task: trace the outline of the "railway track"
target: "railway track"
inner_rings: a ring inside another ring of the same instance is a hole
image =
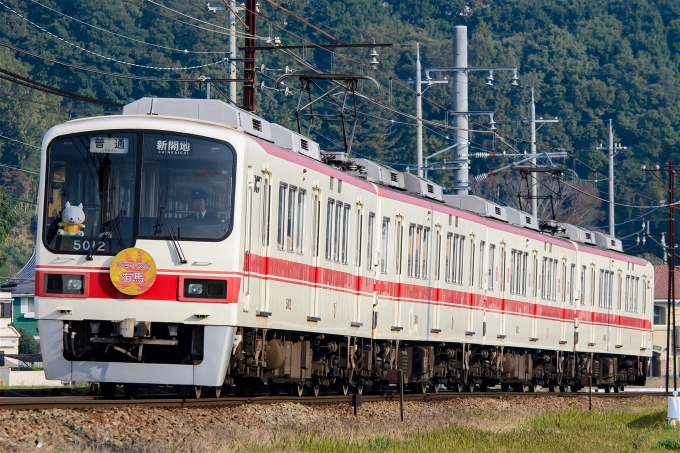
[[[270,396],[266,395],[243,397],[231,396],[219,398],[210,398],[192,399],[162,395],[149,395],[141,398],[126,398],[104,399],[93,396],[0,396],[0,410],[82,409],[104,408],[133,406],[155,408],[217,406],[232,406],[248,404],[272,404],[290,402],[305,404],[349,404],[350,396],[330,395],[294,397],[288,396]],[[446,392],[419,394],[404,394],[404,401],[432,401],[448,399],[473,398],[487,398],[498,399],[518,397],[529,398],[557,397],[564,398],[580,398],[588,396],[588,392],[564,393],[554,393],[543,391],[532,393],[491,391],[487,392],[463,393]],[[664,391],[632,392],[613,393],[593,392],[593,398],[633,398],[647,396],[666,396]],[[392,401],[399,401],[399,394],[394,391],[385,394],[361,396],[361,402]]]

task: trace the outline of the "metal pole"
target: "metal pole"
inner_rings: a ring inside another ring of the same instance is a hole
[[[255,61],[255,50],[245,50],[244,74],[244,78],[251,79],[251,82],[245,82],[243,86],[243,106],[244,110],[255,112],[255,88],[256,84]],[[257,0],[246,0],[246,7],[245,22],[248,28],[247,32],[249,36],[256,36],[256,17]],[[250,49],[256,45],[256,39],[249,37],[245,39],[245,46]]]
[[[399,370],[399,382],[400,390],[399,388],[400,394],[400,414],[401,420],[403,423],[404,419],[404,410],[403,406],[404,400],[404,381],[403,370]]]
[[[535,110],[534,91],[532,87],[531,96],[531,117],[530,121],[531,137],[531,153],[536,155],[536,121]],[[534,217],[538,217],[537,208],[537,172],[531,172],[531,213]],[[536,167],[537,162],[535,158],[531,160],[531,166]]]
[[[468,120],[466,115],[468,111],[468,75],[467,71],[454,71],[454,80],[453,111],[460,114],[454,117],[454,125],[457,129],[454,132],[454,143],[458,143],[454,153],[454,158],[460,162],[460,168],[454,171],[454,195],[468,195],[469,145]],[[454,26],[453,46],[454,58],[453,65],[457,68],[468,68],[467,47],[467,26]]]
[[[230,61],[228,61],[228,79],[236,79],[236,67],[235,62],[230,59],[236,58],[236,19],[234,14],[231,10],[236,11],[236,4],[235,0],[229,0],[229,5],[232,9],[228,11],[229,37],[228,49]],[[228,96],[232,103],[236,103],[236,82],[228,82]]]
[[[210,81],[207,81],[206,84],[206,99],[211,99],[210,88],[211,90],[211,85]]]
[[[592,368],[589,377],[589,411],[592,411]],[[592,362],[592,356],[591,358],[591,364]]]
[[[612,121],[610,118],[609,139],[609,145],[608,149],[609,153],[609,232],[610,236],[615,237],[614,204],[614,142],[612,125]]]
[[[669,227],[669,286],[670,284],[669,299],[672,303],[673,353],[673,374],[674,390],[677,390],[677,376],[678,372],[677,365],[676,323],[675,302],[675,282],[674,278],[675,260],[675,231],[674,208],[673,203],[675,202],[674,191],[674,161],[668,161],[669,177]]]
[[[422,99],[421,76],[421,65],[419,55],[419,43],[416,43],[416,77],[415,81],[416,89],[416,105],[417,127],[417,176],[423,178],[423,139],[422,116]]]

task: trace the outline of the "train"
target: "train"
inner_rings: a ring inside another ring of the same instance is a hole
[[[52,127],[43,138],[42,151],[35,289],[37,318],[46,379],[98,383],[103,397],[113,397],[120,385],[129,397],[147,385],[175,386],[194,398],[263,391],[293,395],[385,391],[401,383],[409,392],[482,391],[499,386],[506,391],[576,391],[589,384],[606,391],[619,391],[629,385],[644,385],[651,355],[653,268],[649,262],[623,253],[620,239],[577,226],[550,221],[470,195],[446,195],[438,184],[380,163],[339,152],[324,152],[314,140],[228,103],[206,99],[143,98],[124,106],[121,114],[79,119]]]

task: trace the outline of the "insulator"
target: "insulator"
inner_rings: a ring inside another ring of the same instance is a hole
[[[477,182],[485,179],[488,178],[488,175],[489,174],[486,173],[475,176],[474,181]]]
[[[489,154],[491,153],[485,152],[475,152],[474,155],[474,157],[479,158],[485,158],[489,157]]]

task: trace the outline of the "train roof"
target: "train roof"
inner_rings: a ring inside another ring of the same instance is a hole
[[[485,218],[493,223],[498,222],[540,233],[545,236],[569,240],[597,249],[602,249],[613,252],[623,253],[621,240],[600,232],[591,231],[579,226],[547,220],[541,220],[528,213],[471,195],[444,195],[442,186],[407,172],[400,172],[389,166],[367,159],[351,158],[344,153],[324,152],[314,140],[235,106],[218,100],[204,99],[147,98],[137,100],[123,107],[122,115],[158,115],[206,121],[224,125],[274,144],[282,148],[326,164],[356,177],[378,185],[395,192],[405,192],[410,195],[434,201],[461,211],[473,213]]]

